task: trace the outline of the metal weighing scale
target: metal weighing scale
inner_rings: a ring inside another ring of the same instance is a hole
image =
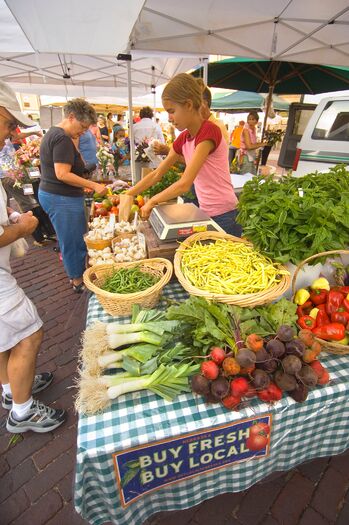
[[[209,216],[192,203],[185,203],[183,204],[165,204],[156,206],[150,214],[149,221],[158,238],[163,241],[173,241],[177,239],[188,237],[194,233],[204,231],[223,231]]]

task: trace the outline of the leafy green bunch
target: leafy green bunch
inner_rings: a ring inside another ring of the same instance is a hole
[[[181,165],[173,165],[164,175],[161,181],[157,183],[143,192],[142,195],[150,198],[159,193],[163,191],[170,186],[179,180],[185,168]],[[193,198],[191,191],[184,195],[189,198]]]
[[[329,250],[346,249],[349,245],[349,173],[344,165],[337,165],[325,173],[314,172],[300,178],[286,177],[279,182],[258,177],[245,184],[239,202],[239,212],[237,220],[243,227],[244,235],[253,243],[255,247],[274,260],[282,263],[289,262],[296,264],[314,254]],[[314,260],[309,264],[316,264],[319,260]]]

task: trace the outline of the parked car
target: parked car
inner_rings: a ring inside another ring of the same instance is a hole
[[[287,128],[280,152],[279,165],[284,168],[293,170],[293,176],[299,177],[314,171],[325,171],[329,168],[340,163],[349,164],[349,95],[340,97],[330,97],[322,99],[318,105],[297,103],[291,104]]]

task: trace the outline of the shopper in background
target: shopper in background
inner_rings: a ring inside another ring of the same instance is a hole
[[[233,159],[234,160],[237,150],[239,150],[241,145],[241,136],[243,129],[245,125],[245,120],[240,120],[238,126],[235,126],[234,130],[232,131],[230,139],[231,143],[230,149],[231,153],[230,163]]]
[[[88,130],[81,134],[78,140],[77,146],[84,161],[89,171],[95,169],[98,163],[98,160],[96,155],[97,151],[97,143],[96,138],[89,128]]]
[[[133,128],[134,136],[134,140],[137,145],[145,141],[149,142],[149,140],[154,139],[158,140],[162,143],[165,143],[164,135],[163,134],[160,125],[155,123],[152,119],[153,119],[153,110],[149,106],[143,107],[140,111],[140,120],[134,124]]]
[[[99,129],[102,143],[108,142],[109,140],[109,134],[106,119],[103,115],[99,115],[97,121],[97,125]]]
[[[100,130],[97,124],[98,123],[92,123],[89,128],[89,129],[95,138],[98,146],[100,144],[102,140]]]
[[[56,232],[62,256],[64,266],[74,290],[78,293],[83,291],[82,275],[85,269],[86,249],[83,237],[87,229],[84,204],[84,188],[103,194],[107,191],[103,185],[84,178],[86,171],[84,163],[79,152],[73,144],[72,139],[76,139],[89,129],[90,124],[96,121],[96,114],[94,108],[83,99],[73,99],[64,106],[64,118],[57,126],[53,126],[45,135],[41,143],[40,153],[41,165],[41,179],[39,191],[39,201],[51,220]]]
[[[184,73],[175,76],[166,86],[162,94],[162,101],[164,109],[168,112],[170,121],[182,132],[173,144],[168,155],[155,170],[151,172],[126,193],[131,196],[135,196],[160,181],[169,168],[184,155],[186,165],[185,171],[179,180],[163,191],[151,198],[142,208],[142,214],[144,218],[148,217],[153,207],[160,203],[176,197],[190,190],[192,184],[194,184],[200,208],[206,213],[227,232],[237,236],[241,236],[241,227],[235,222],[238,202],[231,181],[228,162],[227,145],[218,126],[203,118],[202,106],[203,102],[203,92],[206,86],[201,84],[190,75]]]
[[[248,115],[247,120],[247,124],[245,125],[241,135],[241,146],[239,152],[239,156],[240,174],[249,173],[255,175],[256,173],[256,167],[257,149],[261,148],[268,144],[267,142],[257,142],[256,129],[259,119],[259,114],[255,111],[251,111]]]
[[[65,421],[65,410],[50,408],[31,397],[50,385],[53,379],[51,371],[35,375],[36,361],[43,335],[42,322],[34,305],[19,286],[11,273],[10,260],[11,251],[22,238],[33,233],[39,223],[31,211],[21,214],[15,212],[7,207],[6,195],[2,187],[1,179],[4,173],[1,169],[1,165],[6,166],[11,160],[12,146],[8,140],[12,131],[19,125],[26,127],[34,125],[21,111],[14,92],[4,82],[0,81],[0,334],[0,382],[2,386],[1,404],[9,413],[6,424],[7,430],[12,433],[23,433],[29,430],[40,433],[52,431]]]
[[[115,124],[115,123],[112,118],[113,116],[114,115],[110,112],[107,114],[106,123],[108,130],[109,139],[111,142],[113,138],[112,133],[113,135],[113,128]]]

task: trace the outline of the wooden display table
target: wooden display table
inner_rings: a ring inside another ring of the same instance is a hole
[[[140,224],[140,230],[145,236],[146,244],[149,258],[159,257],[167,259],[173,262],[175,252],[179,245],[179,241],[172,241],[168,242],[160,241],[149,222],[145,221]]]

